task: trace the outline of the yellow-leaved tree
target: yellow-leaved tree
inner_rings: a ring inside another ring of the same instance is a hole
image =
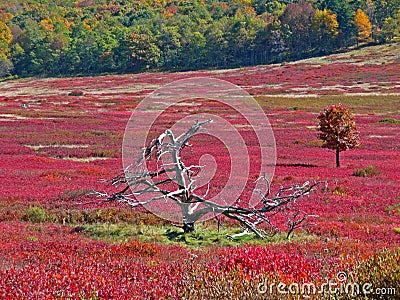
[[[359,9],[357,9],[354,19],[354,22],[358,30],[358,40],[361,42],[369,42],[371,39],[372,29],[372,25],[369,18],[364,12],[363,10]]]
[[[10,52],[10,48],[12,41],[13,37],[10,29],[5,22],[1,21],[0,22],[0,78],[2,78],[8,76],[13,68],[12,62],[9,59]]]
[[[9,28],[5,22],[1,21],[0,22],[0,57],[7,57],[10,49],[9,48],[11,44],[12,40],[12,36],[10,28]]]
[[[330,10],[325,9],[321,10],[317,9],[314,18],[312,25],[313,33],[316,42],[322,51],[328,51],[332,49],[334,41],[338,35],[338,28],[339,26],[336,15]]]
[[[315,15],[314,22],[318,24],[324,32],[326,34],[330,36],[337,36],[338,34],[338,28],[339,26],[336,15],[330,10],[325,9],[321,10],[317,9]]]

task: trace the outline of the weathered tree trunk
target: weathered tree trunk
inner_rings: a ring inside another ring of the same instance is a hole
[[[184,233],[188,233],[195,232],[195,224],[194,222],[190,222],[188,223],[184,223],[182,229],[183,227]]]
[[[193,219],[189,213],[190,203],[183,203],[181,204],[181,208],[183,219],[183,227],[184,233],[188,233],[196,231],[195,230],[195,221],[197,220],[193,220]]]
[[[340,149],[338,148],[336,148],[336,167],[340,168],[338,167],[340,167]]]

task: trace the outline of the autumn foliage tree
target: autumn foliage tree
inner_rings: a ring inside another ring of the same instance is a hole
[[[1,20],[4,19],[0,11],[0,78],[7,76],[9,74],[13,67],[12,62],[9,60],[10,48],[12,41],[13,37],[10,29],[4,21]]]
[[[322,53],[323,52],[328,52],[332,48],[332,44],[335,40],[338,35],[339,31],[338,30],[339,26],[336,15],[331,11],[326,9],[322,10],[317,9],[314,18],[312,25],[314,34],[315,41],[318,45]]]
[[[360,143],[359,133],[356,126],[352,112],[348,107],[339,103],[340,104],[332,104],[326,107],[323,112],[320,113],[318,117],[319,123],[318,129],[320,132],[318,135],[320,139],[324,142],[323,147],[326,148],[336,150],[336,166],[340,168],[340,152],[350,149],[358,147]]]
[[[367,15],[360,9],[359,8],[356,12],[354,19],[354,22],[358,30],[358,40],[362,42],[366,42],[370,40],[372,32],[372,25]]]
[[[5,22],[1,21],[0,22],[0,56],[4,57],[8,55],[10,44],[11,46],[12,39],[12,35],[11,31]]]
[[[284,13],[281,18],[282,23],[285,24],[288,30],[287,35],[291,37],[288,40],[288,44],[291,50],[293,51],[296,58],[300,58],[304,49],[311,49],[312,40],[311,35],[312,37],[311,27],[315,14],[315,9],[308,2],[302,1],[298,1],[300,2],[288,4]]]

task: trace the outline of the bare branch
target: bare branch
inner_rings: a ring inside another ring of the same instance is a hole
[[[246,202],[239,199],[230,199],[233,205],[216,203],[208,198],[210,187],[208,183],[206,193],[201,196],[197,192],[195,175],[205,166],[192,165],[188,166],[181,160],[181,152],[188,144],[190,139],[202,129],[204,124],[212,123],[212,119],[207,121],[196,122],[185,132],[177,137],[168,129],[151,142],[149,146],[143,149],[141,157],[135,162],[131,164],[120,174],[108,181],[109,186],[118,190],[110,195],[105,192],[96,192],[96,195],[108,201],[114,201],[129,204],[132,208],[148,205],[153,202],[170,200],[181,209],[183,226],[184,230],[194,230],[194,224],[206,215],[212,213],[220,226],[219,214],[228,218],[236,220],[248,230],[256,234],[259,238],[263,238],[267,235],[275,234],[280,229],[271,219],[278,214],[284,214],[287,218],[288,238],[296,228],[300,228],[311,217],[294,206],[299,198],[307,195],[316,188],[319,183],[306,182],[301,185],[294,185],[290,187],[281,187],[275,195],[271,195],[271,185],[265,174],[259,177],[255,182],[265,181],[267,188],[266,192],[260,192],[260,204],[253,208]],[[146,200],[138,200],[144,195],[148,195]],[[147,170],[148,164],[153,167]]]

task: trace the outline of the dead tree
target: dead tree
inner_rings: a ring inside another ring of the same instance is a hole
[[[263,176],[258,179],[266,182],[268,187],[266,192],[260,195],[260,203],[255,207],[248,205],[243,201],[236,201],[231,205],[217,203],[208,199],[207,192],[203,195],[198,194],[194,177],[204,167],[196,165],[186,166],[181,157],[181,153],[188,145],[189,140],[202,129],[205,124],[212,122],[212,119],[207,121],[197,122],[184,133],[176,137],[173,132],[169,129],[164,132],[157,138],[152,141],[150,145],[143,150],[141,157],[126,168],[123,173],[109,181],[110,186],[114,187],[117,191],[110,194],[106,192],[95,192],[106,201],[114,201],[127,204],[133,208],[147,205],[159,201],[172,201],[180,210],[182,219],[179,226],[187,233],[195,231],[195,223],[208,214],[212,214],[219,220],[220,215],[236,220],[246,228],[261,238],[278,231],[278,227],[271,221],[274,216],[285,211],[285,207],[296,202],[301,197],[309,194],[318,183],[306,183],[285,188],[281,187],[275,195],[271,196],[269,181]],[[300,227],[302,223],[308,219],[309,215],[305,214],[299,219],[300,211],[292,213],[294,219],[288,218],[288,237],[295,228]],[[144,200],[139,198],[144,195],[148,196]]]

